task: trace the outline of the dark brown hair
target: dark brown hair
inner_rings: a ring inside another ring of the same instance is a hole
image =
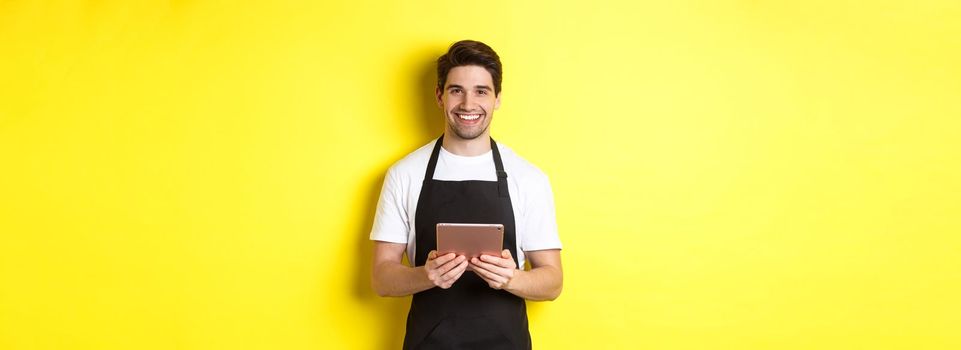
[[[496,52],[490,47],[482,42],[470,40],[462,40],[453,44],[446,53],[438,58],[437,65],[438,88],[443,90],[445,86],[448,73],[453,67],[475,65],[485,68],[491,75],[493,81],[495,96],[501,91],[502,71],[502,65]]]

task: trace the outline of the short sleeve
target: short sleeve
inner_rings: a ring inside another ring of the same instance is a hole
[[[524,210],[523,231],[520,248],[524,251],[531,251],[562,248],[557,226],[553,193],[547,176],[540,173],[527,187],[526,201]]]
[[[408,244],[408,239],[409,225],[407,212],[403,199],[404,198],[403,183],[398,177],[394,168],[390,168],[386,174],[376,211],[373,226],[370,235],[370,240]]]

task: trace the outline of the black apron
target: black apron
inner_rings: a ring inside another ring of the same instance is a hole
[[[403,349],[531,349],[525,301],[509,292],[490,288],[487,283],[472,271],[466,271],[448,290],[436,287],[414,294],[408,317]],[[515,224],[504,168],[496,143],[491,139],[491,147],[497,175],[497,181],[448,181],[432,180],[443,139],[442,135],[435,144],[429,160],[415,215],[416,225],[415,267],[425,265],[429,251],[436,249],[436,223],[498,223],[504,225],[503,248],[509,250],[517,263]]]

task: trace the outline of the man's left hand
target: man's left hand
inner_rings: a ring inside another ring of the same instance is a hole
[[[509,250],[504,249],[499,257],[488,255],[481,255],[480,258],[471,258],[470,263],[475,273],[488,283],[489,286],[494,289],[506,289],[508,285],[514,277],[517,267]]]

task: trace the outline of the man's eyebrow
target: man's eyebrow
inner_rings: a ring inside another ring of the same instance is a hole
[[[478,90],[489,90],[487,91],[493,90],[490,86],[484,85],[475,85],[474,88]],[[455,88],[464,89],[464,87],[460,85],[456,84],[450,84],[445,88],[447,89],[451,89]]]

